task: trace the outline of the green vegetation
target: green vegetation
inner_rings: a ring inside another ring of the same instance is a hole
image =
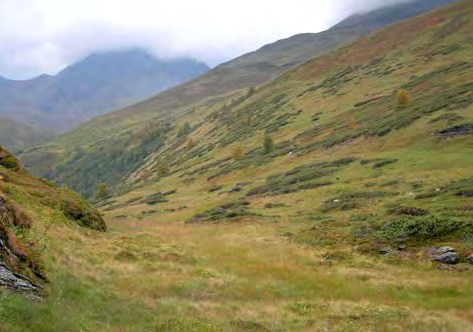
[[[195,215],[187,223],[210,222],[215,222],[232,220],[238,218],[250,216],[254,216],[255,214],[249,211],[248,207],[250,203],[246,201],[238,201],[229,203],[216,207]]]
[[[104,199],[108,197],[109,195],[108,191],[107,184],[103,182],[101,182],[97,187],[95,194],[95,200],[99,201]]]
[[[473,215],[473,154],[469,124],[473,123],[471,44],[473,9],[469,1],[460,1],[447,9],[433,12],[372,34],[337,51],[309,61],[248,92],[249,83],[240,90],[217,97],[210,93],[205,100],[183,94],[177,103],[174,91],[116,115],[99,134],[90,129],[106,120],[100,119],[63,138],[63,142],[26,153],[44,170],[44,151],[58,159],[57,180],[67,173],[79,185],[88,175],[76,175],[71,168],[95,163],[96,156],[105,166],[112,154],[118,160],[135,153],[140,157],[127,163],[127,171],[110,170],[109,183],[98,168],[92,171],[95,183],[106,181],[112,196],[99,203],[111,230],[106,233],[83,230],[68,222],[50,226],[43,263],[51,281],[45,288],[50,296],[45,303],[31,304],[8,295],[1,305],[2,329],[13,330],[43,329],[76,330],[316,331],[320,330],[349,331],[469,331],[472,326],[472,270],[466,259],[473,253],[472,219]],[[34,217],[49,207],[27,201],[40,202],[51,195],[43,183],[37,193],[34,186],[23,185],[30,192],[19,200]],[[459,259],[459,264],[443,264],[431,260],[439,247],[452,247]],[[400,107],[395,94],[401,90],[409,91],[410,101]],[[263,135],[268,134],[274,142],[271,152],[265,153]],[[164,160],[169,170],[164,177],[156,168]],[[14,180],[17,173],[6,168],[4,178]],[[185,136],[178,134],[187,122],[192,131]],[[21,187],[18,177],[16,188],[9,188],[12,197]],[[66,148],[82,142],[83,150]],[[53,213],[62,214],[59,203]],[[240,147],[245,152],[233,154]]]
[[[265,135],[263,145],[264,153],[267,154],[271,153],[274,149],[274,144],[273,140],[270,135]]]
[[[402,238],[414,241],[446,239],[453,237],[462,237],[467,238],[473,236],[473,223],[470,221],[463,220],[447,215],[430,215],[428,216],[410,216],[400,217],[387,223],[378,231],[374,233],[383,239],[393,240]]]

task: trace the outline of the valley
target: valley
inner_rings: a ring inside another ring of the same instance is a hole
[[[472,274],[473,270],[473,8],[469,0],[464,0],[387,26],[289,66],[284,65],[272,73],[238,71],[228,74],[229,67],[248,69],[245,60],[268,56],[257,52],[225,64],[188,83],[121,110],[93,119],[75,130],[20,154],[20,159],[32,173],[55,180],[61,187],[9,167],[12,163],[0,164],[0,192],[20,205],[48,233],[41,240],[40,262],[47,274],[42,304],[8,292],[0,297],[0,331],[424,331],[471,331],[473,324]],[[64,196],[81,207],[75,220],[60,201]],[[69,192],[67,185],[85,195],[102,214],[107,226],[92,207]],[[28,231],[15,229],[19,238],[28,239]],[[31,275],[31,266],[17,272]],[[276,59],[292,57],[283,51]]]

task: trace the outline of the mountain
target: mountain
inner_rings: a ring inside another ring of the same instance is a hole
[[[54,179],[62,183],[66,183],[86,196],[90,196],[100,181],[114,184],[121,181],[122,177],[139,167],[148,152],[159,148],[162,142],[160,133],[149,134],[151,128],[161,122],[171,121],[184,113],[207,107],[225,96],[241,89],[250,89],[251,86],[263,83],[295,65],[334,49],[369,31],[382,20],[387,25],[398,19],[408,17],[410,13],[419,13],[418,3],[422,3],[425,9],[435,7],[441,3],[422,0],[378,10],[362,15],[365,20],[357,19],[358,28],[354,30],[352,22],[354,18],[349,18],[337,27],[318,34],[304,34],[280,41],[221,65],[194,80],[159,94],[153,98],[121,110],[104,115],[84,124],[75,130],[53,140],[43,147],[39,147],[25,153],[21,157],[34,174]],[[344,25],[350,26],[346,29],[339,29]],[[84,146],[88,152],[84,154]],[[108,171],[103,170],[108,166]]]
[[[361,29],[359,28],[366,30],[372,31],[404,19],[410,18],[435,8],[443,6],[452,3],[452,0],[412,0],[406,2],[385,7],[372,12],[357,14],[351,16],[332,27],[332,30]]]
[[[169,60],[160,60],[140,49],[132,49],[93,54],[68,67],[54,76],[45,75],[29,80],[24,81],[0,80],[0,116],[9,117],[21,122],[50,129],[56,132],[66,131],[89,119],[102,114],[137,102],[169,88],[178,85],[203,73],[209,69],[207,65],[189,59]]]
[[[287,68],[304,62],[316,56],[333,50],[356,39],[361,36],[380,28],[390,25],[394,23],[420,14],[438,7],[451,3],[454,0],[416,0],[405,3],[402,3],[388,6],[366,13],[353,15],[345,19],[326,31],[319,33],[305,33],[296,35],[265,46],[258,50],[242,56],[225,65],[227,67],[237,67],[255,64],[270,63],[281,68]]]
[[[2,145],[11,150],[15,150],[22,149],[26,147],[31,147],[35,143],[45,140],[53,136],[50,131],[29,125],[23,124],[17,121],[6,118],[0,118],[0,141]]]
[[[57,226],[51,236],[49,297],[44,304],[31,304],[11,296],[2,299],[2,330],[71,331],[90,330],[117,331],[472,331],[473,175],[473,54],[473,6],[466,0],[369,34],[338,50],[310,60],[261,85],[197,103],[171,113],[161,113],[145,127],[137,126],[125,133],[103,138],[68,155],[73,158],[58,166],[58,174],[73,176],[76,171],[85,182],[90,171],[100,178],[135,162],[134,167],[100,190],[109,193],[96,201],[111,231],[103,233]],[[35,199],[33,195],[21,197],[23,202]]]

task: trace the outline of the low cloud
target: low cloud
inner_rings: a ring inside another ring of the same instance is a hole
[[[371,0],[296,0],[289,1],[261,0],[218,1],[214,0],[133,0],[0,0],[0,75],[11,78],[22,79],[45,73],[52,74],[91,53],[126,47],[143,47],[162,58],[192,57],[214,65],[278,39],[304,32],[316,32],[326,29],[348,15],[401,1]]]

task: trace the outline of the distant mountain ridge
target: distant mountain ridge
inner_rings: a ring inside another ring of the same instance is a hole
[[[311,59],[334,51],[371,31],[372,21],[379,21],[380,13],[386,15],[383,8],[363,15],[365,21],[359,21],[359,29],[335,29],[316,34],[302,34],[274,43],[225,63],[189,82],[163,92],[151,98],[123,109],[103,115],[85,123],[76,129],[49,142],[45,145],[24,152],[20,157],[34,174],[64,183],[85,195],[90,197],[100,180],[114,186],[132,172],[142,166],[150,152],[159,149],[157,142],[163,143],[164,132],[169,131],[168,127],[161,128],[163,123],[175,123],[186,114],[206,109],[242,89],[247,93],[251,91],[250,87],[267,82],[287,70]],[[403,18],[411,7],[413,13],[418,13],[417,2],[387,7],[392,14],[392,19],[383,19],[388,25],[399,19],[398,8],[404,8]],[[420,0],[428,8],[434,8],[439,4]],[[238,101],[238,98],[233,101],[228,101],[228,105]]]
[[[407,2],[385,7],[372,12],[357,14],[351,16],[332,27],[331,30],[358,28],[362,22],[365,30],[374,30],[379,28],[396,22],[400,20],[407,19],[437,7],[452,3],[455,0],[412,0]]]
[[[455,0],[415,0],[407,2],[388,6],[365,13],[352,15],[325,31],[318,33],[302,33],[275,42],[264,46],[256,51],[248,53],[222,66],[223,67],[234,67],[246,65],[253,63],[260,63],[267,62],[284,69],[304,62],[316,56],[333,50],[344,44],[355,40],[359,37],[375,30],[392,24],[404,19],[410,18],[430,10],[453,2]]]
[[[4,78],[0,79],[0,115],[28,124],[48,128],[59,132],[68,130],[89,119],[102,114],[134,103],[147,98],[159,92],[180,84],[201,74],[210,69],[206,64],[190,59],[164,60],[158,59],[141,49],[132,49],[93,54],[63,70],[55,76],[43,75],[30,80],[20,81],[9,80]]]

